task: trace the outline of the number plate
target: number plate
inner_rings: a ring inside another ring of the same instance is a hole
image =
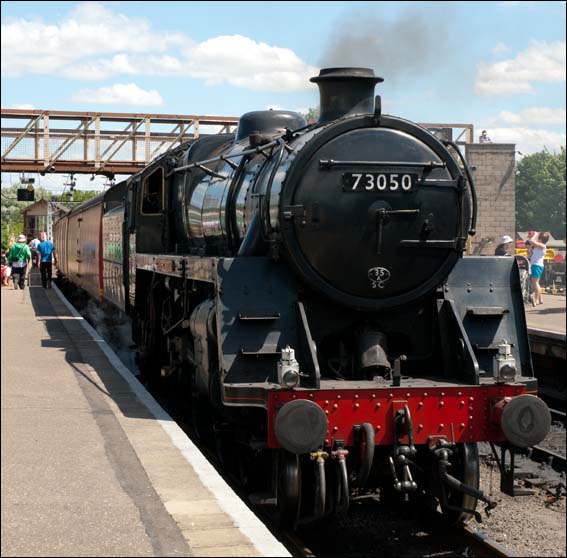
[[[414,190],[417,183],[417,174],[405,173],[343,173],[343,191],[348,192],[410,192]]]

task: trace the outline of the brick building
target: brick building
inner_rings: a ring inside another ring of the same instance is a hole
[[[515,158],[516,148],[515,144],[491,143],[480,144],[468,143],[465,147],[465,156],[471,169],[477,193],[478,205],[478,214],[476,230],[476,234],[470,241],[469,254],[493,255],[500,237],[508,235],[515,239],[515,177],[516,165]]]

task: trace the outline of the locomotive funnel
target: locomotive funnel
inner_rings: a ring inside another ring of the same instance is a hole
[[[320,70],[319,76],[314,77],[309,80],[318,85],[320,93],[320,114],[319,123],[323,123],[354,114],[370,114],[374,112],[374,90],[376,84],[382,82],[383,78],[375,76],[373,69],[345,67],[346,68],[325,68]]]

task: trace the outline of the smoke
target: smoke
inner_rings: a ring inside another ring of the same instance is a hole
[[[421,7],[413,5],[400,15],[394,21],[371,14],[366,10],[356,10],[344,17],[332,32],[329,41],[320,60],[320,67],[335,67],[345,66],[373,68],[377,76],[384,77],[387,81],[395,82],[409,74],[419,77],[444,69],[448,58],[452,56],[453,50],[449,45],[451,27],[448,13],[451,9],[449,4],[443,3],[443,13],[437,13],[440,7],[433,4]]]

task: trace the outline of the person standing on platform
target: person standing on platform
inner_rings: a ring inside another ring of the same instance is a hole
[[[499,244],[495,251],[495,256],[512,256],[514,251],[512,246],[513,244],[513,240],[510,236],[506,235],[501,238]]]
[[[28,245],[30,249],[32,257],[32,269],[38,267],[38,259],[37,246],[39,245],[40,241],[37,237],[38,236],[34,236],[34,238],[30,241]]]
[[[483,130],[481,135],[479,137],[479,143],[493,143],[492,139],[489,137],[486,130]]]
[[[12,271],[12,280],[15,290],[19,288],[24,291],[25,285],[25,281],[27,274],[27,265],[31,258],[31,253],[29,248],[26,243],[26,236],[22,233],[18,238],[16,243],[12,247],[8,255],[8,264],[11,265]]]
[[[39,244],[37,249],[40,260],[40,269],[42,285],[43,288],[51,288],[52,278],[52,262],[57,263],[55,248],[52,242],[48,240],[45,232],[41,232],[40,235],[41,242]]]
[[[531,274],[530,278],[534,292],[532,296],[532,304],[535,306],[539,304],[543,304],[542,295],[542,290],[539,283],[544,270],[544,259],[547,248],[546,245],[549,239],[549,233],[545,232],[541,232],[537,235],[534,234],[531,240],[532,251],[530,261]]]

